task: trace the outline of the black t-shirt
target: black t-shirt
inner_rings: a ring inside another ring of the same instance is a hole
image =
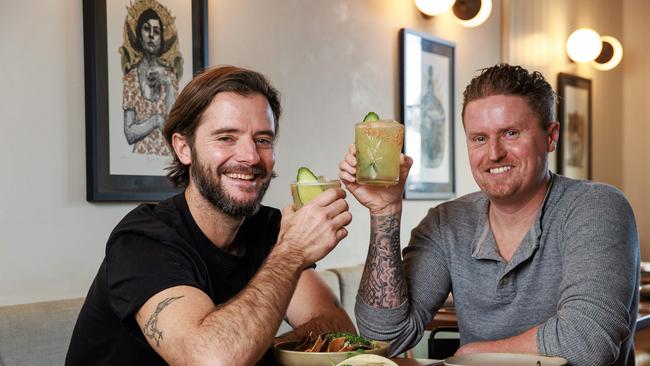
[[[106,248],[106,255],[92,284],[75,326],[65,364],[70,365],[167,365],[164,361],[148,344],[135,320],[135,314],[146,301],[158,292],[174,286],[187,285],[201,289],[217,304],[223,303],[234,296],[245,287],[260,267],[277,239],[281,218],[280,210],[262,206],[255,216],[246,218],[234,240],[238,253],[233,255],[218,249],[202,232],[192,217],[183,193],[155,205],[149,204],[141,205],[126,215],[110,235]]]

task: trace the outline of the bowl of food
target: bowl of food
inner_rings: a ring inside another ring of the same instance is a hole
[[[330,366],[338,364],[347,359],[362,354],[370,354],[384,356],[388,356],[390,349],[389,343],[380,341],[370,340],[364,337],[348,333],[339,333],[328,333],[317,335],[311,334],[299,340],[283,342],[276,344],[273,348],[276,361],[279,365],[288,366]]]

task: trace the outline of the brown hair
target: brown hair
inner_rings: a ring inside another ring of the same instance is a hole
[[[260,94],[266,97],[274,115],[274,122],[276,137],[279,130],[279,120],[281,113],[280,97],[278,92],[262,74],[251,70],[233,66],[221,66],[208,69],[195,76],[182,91],[176,100],[168,116],[164,126],[163,133],[168,144],[173,152],[172,137],[174,133],[179,133],[188,138],[190,148],[193,144],[195,132],[200,122],[202,114],[218,93],[231,92],[245,96],[253,94]],[[174,153],[174,160],[168,168],[167,178],[173,183],[174,187],[186,187],[189,182],[189,166],[182,163]]]
[[[482,69],[480,74],[472,79],[470,83],[466,88],[463,94],[464,99],[462,109],[463,124],[465,109],[468,103],[486,97],[496,95],[519,96],[523,98],[531,109],[538,117],[543,131],[551,123],[555,120],[555,107],[556,95],[552,88],[540,72],[536,71],[531,73],[519,66],[513,66],[505,63],[501,63],[488,68]]]

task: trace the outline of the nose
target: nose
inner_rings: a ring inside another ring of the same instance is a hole
[[[237,160],[242,163],[252,166],[258,164],[261,160],[255,141],[252,139],[241,138],[237,147]]]
[[[489,156],[488,156],[491,161],[498,161],[505,157],[506,153],[506,151],[501,141],[497,138],[498,139],[491,139],[489,143]]]

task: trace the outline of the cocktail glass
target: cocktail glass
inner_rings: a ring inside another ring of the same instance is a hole
[[[400,154],[402,150],[404,135],[404,126],[396,121],[390,120],[378,120],[380,121],[363,122],[355,124],[355,138],[357,165],[356,172],[356,176],[358,184],[365,184],[389,186],[397,184],[399,180]]]
[[[341,188],[341,184],[340,180],[326,180],[321,178],[321,181],[317,182],[299,182],[291,183],[290,187],[294,205],[296,210],[308,203],[315,198],[321,193],[330,188]]]

